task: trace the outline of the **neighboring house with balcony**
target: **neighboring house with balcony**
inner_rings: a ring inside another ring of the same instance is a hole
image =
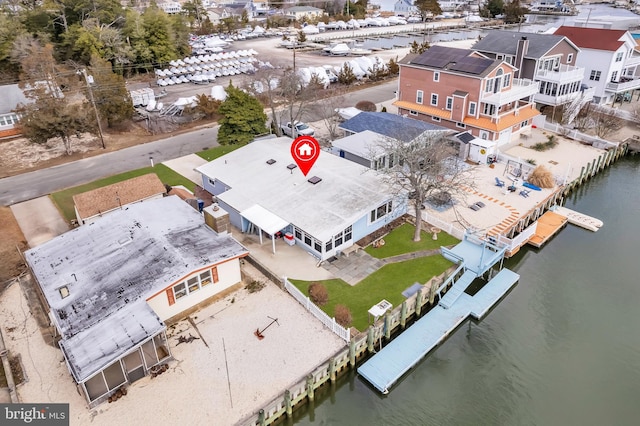
[[[565,36],[581,49],[576,65],[585,69],[584,83],[595,88],[593,102],[600,104],[610,104],[615,100],[617,94],[623,94],[640,88],[640,54],[636,49],[638,45],[629,31],[593,28],[563,26],[555,31],[556,35]]]
[[[445,135],[452,132],[447,128],[406,117],[385,112],[361,112],[352,118],[340,124],[339,128],[344,130],[346,137],[332,141],[332,152],[341,157],[376,170],[394,166],[394,158],[381,151],[379,145],[384,143],[384,139],[396,140],[406,143],[410,143],[426,133],[436,133]]]
[[[25,252],[25,259],[39,287],[58,337],[57,343],[72,376],[91,408],[98,405],[120,388],[147,376],[159,365],[172,358],[166,334],[166,326],[240,287],[241,283],[240,259],[249,252],[228,234],[215,232],[206,225],[203,216],[175,195],[164,198],[132,204],[89,225],[76,228]]]
[[[430,123],[439,125],[460,132],[467,131],[476,138],[484,140],[490,151],[510,142],[514,136],[531,129],[532,118],[540,114],[532,98],[538,93],[539,84],[529,79],[515,78],[518,68],[502,59],[492,59],[472,50],[433,46],[421,55],[409,55],[399,62],[400,70],[398,89],[398,100],[393,104],[398,107],[399,113]]]
[[[571,112],[577,113],[583,105],[592,100],[595,89],[583,86],[584,68],[576,65],[581,50],[565,36],[551,34],[527,33],[495,30],[490,32],[473,46],[473,50],[477,51],[490,58],[502,60],[516,67],[514,77],[528,79],[539,82],[539,91],[534,97],[537,108],[541,110],[546,106],[552,107],[555,114],[555,107],[563,105]]]

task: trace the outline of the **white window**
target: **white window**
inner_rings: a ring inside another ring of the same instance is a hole
[[[485,115],[494,115],[496,111],[496,109],[495,105],[484,103],[483,105],[483,109],[482,113]]]
[[[432,120],[435,122],[441,122],[441,118],[440,117],[432,116]]]
[[[489,137],[489,133],[486,131],[481,130],[480,133],[480,138],[484,140],[487,140]]]
[[[623,56],[624,56],[623,52],[617,52],[615,60],[615,62],[619,62],[623,60]]]
[[[423,102],[423,98],[424,94],[422,90],[418,90],[416,93],[416,103],[418,104],[422,104]]]
[[[567,59],[567,63],[569,63],[570,64],[573,60],[573,53],[569,53],[571,54],[568,54]]]
[[[466,129],[466,125],[464,123],[456,122],[456,127],[464,129],[465,127]]]
[[[446,100],[446,110],[452,110],[453,98],[451,97],[447,97]]]
[[[523,121],[521,124],[521,128],[522,128],[526,127],[529,123],[529,121],[527,120]]]
[[[497,60],[502,60],[504,57],[504,55],[502,54],[498,54],[496,57]]]
[[[476,102],[470,102],[469,105],[469,115],[474,116],[475,116],[476,112],[476,108],[477,106]]]
[[[381,219],[392,212],[392,202],[390,201],[383,204],[378,207],[370,212],[370,223],[373,223]],[[338,234],[342,236],[342,233]],[[336,246],[338,245],[336,242]]]
[[[599,81],[601,76],[601,71],[592,70],[590,74],[590,75],[589,79],[595,81]]]
[[[438,94],[432,94],[431,97],[431,105],[436,106],[437,106],[438,102]]]
[[[612,75],[611,76],[611,80],[609,81],[613,82],[617,82],[618,72],[619,71],[613,71]]]
[[[488,79],[486,82],[485,92],[491,92],[493,91],[494,83],[494,79]]]
[[[438,72],[434,72],[433,79],[433,81],[438,82],[440,78],[440,73]]]
[[[503,87],[509,87],[510,83],[510,79],[511,75],[510,73],[505,75],[504,76],[504,82]]]
[[[418,112],[413,110],[410,110],[409,113],[410,115],[417,116],[418,114]]]

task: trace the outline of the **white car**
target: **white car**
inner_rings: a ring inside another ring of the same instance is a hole
[[[292,137],[305,136],[314,136],[315,130],[309,126],[305,123],[301,122],[295,122],[295,128],[292,128],[291,121],[281,125],[281,129],[285,135]]]

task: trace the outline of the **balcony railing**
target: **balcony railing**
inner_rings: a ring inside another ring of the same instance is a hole
[[[624,66],[625,68],[635,66],[640,65],[640,55],[632,55],[631,57],[627,58],[624,62]]]
[[[640,77],[632,80],[624,82],[611,82],[606,84],[605,90],[609,92],[619,93],[622,92],[640,88]]]
[[[595,88],[590,88],[568,94],[560,95],[549,95],[537,93],[534,98],[535,101],[542,104],[554,106],[563,105],[572,102],[579,97],[583,97],[585,102],[590,102],[593,98],[595,92]]]
[[[561,84],[570,83],[576,81],[582,81],[584,76],[584,68],[561,64],[557,70],[538,70],[535,75],[535,80],[542,80]]]
[[[511,89],[502,91],[497,93],[492,93],[482,92],[481,101],[482,102],[499,106],[525,98],[536,94],[539,89],[539,83],[528,79],[512,79]]]

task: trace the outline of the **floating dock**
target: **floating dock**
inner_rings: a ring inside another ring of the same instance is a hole
[[[552,209],[552,211],[558,214],[567,218],[568,222],[574,225],[579,226],[585,229],[595,232],[603,226],[603,222],[598,219],[561,206],[557,206]]]
[[[527,243],[538,248],[542,247],[545,243],[565,226],[568,220],[566,217],[551,211],[547,211],[537,220],[537,224],[535,234],[531,236]]]
[[[438,290],[439,303],[370,359],[358,368],[357,372],[382,393],[387,393],[390,387],[438,345],[442,342],[461,324],[470,317],[481,319],[518,281],[519,275],[504,268],[488,282],[473,297],[464,292],[474,279],[485,274],[495,265],[503,260],[506,247],[498,246],[471,235],[465,235],[462,241],[451,249],[441,247],[442,256],[459,265],[457,271],[448,278]],[[453,283],[446,293],[441,293],[449,284]],[[459,270],[463,272],[461,276],[456,275]]]
[[[497,302],[503,298],[519,279],[519,275],[507,269],[503,269],[479,291],[473,296],[457,291],[456,286],[465,288],[472,282],[460,278],[446,294],[442,301],[451,294],[455,294],[455,298],[451,303],[450,307],[446,308],[440,304],[432,309],[423,317],[402,333],[360,367],[356,371],[377,389],[384,394],[388,393],[390,387],[396,382],[439,344],[445,340],[460,325],[471,316],[476,319],[482,319]]]

